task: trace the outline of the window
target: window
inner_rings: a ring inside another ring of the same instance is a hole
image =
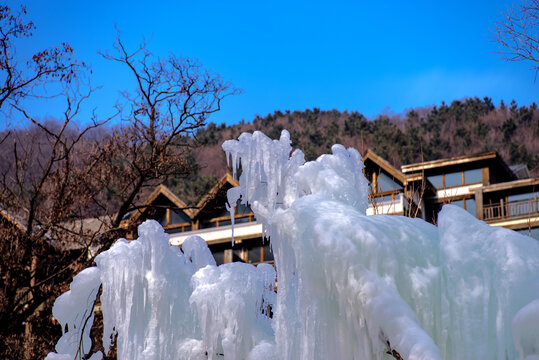
[[[476,215],[476,203],[474,198],[461,198],[459,199],[455,199],[450,201],[449,204],[461,207],[475,217]],[[441,210],[441,206],[443,206],[443,204],[439,204],[439,208],[434,211],[438,212]]]
[[[434,187],[438,188],[442,188],[444,187],[443,182],[443,175],[434,175],[436,176],[432,176],[428,177],[428,179],[432,184]]]
[[[539,198],[539,192],[534,192],[536,193],[528,193],[512,195],[508,196],[507,199],[508,201],[512,201],[529,200],[533,199],[534,197]]]
[[[451,173],[445,174],[445,188],[450,187],[462,185],[462,172],[454,172],[456,173]]]
[[[377,181],[377,192],[384,192],[396,190],[401,190],[402,186],[395,182],[396,181],[384,173],[383,174],[382,172],[378,174]]]
[[[386,195],[384,196],[378,196],[374,197],[374,203],[380,205],[378,204],[391,203],[393,200],[393,195]]]
[[[466,211],[467,211],[474,216],[476,216],[476,204],[475,199],[471,198],[465,200],[465,207]]]
[[[517,232],[523,235],[528,236],[536,240],[539,240],[539,227],[535,227],[531,228],[528,228],[524,229],[516,230]]]
[[[217,227],[217,222],[215,221],[208,221],[200,224],[200,227],[201,229],[206,228],[210,228]]]
[[[167,225],[167,221],[166,210],[164,209],[161,209],[157,210],[155,215],[152,217],[160,223],[162,227],[168,226]]]
[[[225,220],[220,220],[219,222],[219,226],[224,226],[231,225],[232,223],[230,219],[223,219]]]
[[[437,189],[453,187],[469,184],[481,183],[482,179],[482,174],[481,169],[472,169],[468,170],[441,174],[427,177],[428,179]]]
[[[170,212],[170,224],[179,224],[184,223],[192,221],[191,220],[186,214],[179,210],[175,210],[171,209]]]
[[[246,223],[251,221],[250,218],[251,217],[246,216],[248,217],[245,217],[235,218],[235,224],[237,224]]]
[[[468,170],[464,171],[464,183],[466,184],[481,183],[482,181],[482,173],[481,169],[471,169],[473,170]]]
[[[239,215],[242,214],[247,214],[252,213],[250,206],[242,204],[240,200],[239,199],[236,207],[235,214]]]
[[[218,250],[220,251],[216,251],[212,252],[212,253],[217,265],[221,265],[224,264],[224,250]]]
[[[275,260],[274,259],[274,258],[270,245],[264,245],[263,248],[263,260],[266,262]]]
[[[260,244],[258,239],[253,241],[259,243],[260,245],[248,247],[246,251],[247,251],[247,259],[249,263],[269,262],[274,260],[272,251],[269,245],[265,240],[265,245]]]
[[[249,249],[248,252],[248,262],[251,263],[257,263],[261,262],[262,256],[261,252],[262,252],[260,245],[259,247],[254,247]]]

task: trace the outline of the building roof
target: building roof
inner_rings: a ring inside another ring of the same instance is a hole
[[[459,165],[469,163],[485,160],[490,160],[495,159],[500,161],[506,168],[507,166],[500,157],[497,152],[487,152],[483,153],[475,153],[477,154],[458,156],[449,158],[423,162],[404,165],[401,166],[401,169],[404,174],[430,169],[455,165]]]
[[[233,187],[239,186],[239,182],[235,179],[229,173],[225,173],[225,174],[214,186],[199,202],[196,207],[196,208],[193,212],[193,217],[197,216],[210,202],[216,195],[225,185],[229,185]]]
[[[531,177],[530,174],[527,164],[515,164],[517,165],[513,165],[509,166],[509,167],[514,174],[515,174],[518,179],[526,179]]]
[[[18,229],[22,232],[26,232],[26,225],[25,225],[23,220],[14,215],[7,212],[7,211],[0,208],[0,217],[2,217],[12,224]]]
[[[161,184],[153,191],[144,203],[144,205],[131,216],[128,220],[131,223],[135,222],[145,211],[149,207],[153,204],[156,199],[161,195],[173,203],[177,208],[182,209],[183,212],[191,218],[193,218],[194,214],[194,210],[189,208],[189,206],[179,197],[169,189],[165,185]]]
[[[404,174],[400,171],[394,167],[388,162],[369,149],[368,149],[363,156],[363,162],[369,160],[373,162],[379,166],[402,184],[404,185],[406,182],[406,178]]]

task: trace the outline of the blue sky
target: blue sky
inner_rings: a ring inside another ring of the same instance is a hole
[[[501,20],[500,11],[513,2],[509,1],[368,1],[274,1],[268,2],[246,1],[172,1],[150,2],[132,1],[35,1],[27,2],[28,19],[35,22],[37,29],[32,39],[21,43],[21,53],[27,53],[66,41],[75,49],[78,58],[90,64],[93,71],[92,84],[103,86],[87,104],[102,116],[110,113],[120,91],[133,89],[133,82],[125,69],[98,56],[97,51],[111,49],[115,38],[115,24],[122,32],[122,36],[128,47],[134,48],[143,37],[152,38],[148,48],[157,55],[165,56],[169,53],[198,58],[207,67],[243,90],[243,94],[225,100],[219,113],[212,115],[209,121],[235,123],[243,119],[250,122],[256,114],[265,115],[276,110],[301,110],[314,107],[323,109],[356,110],[371,118],[382,112],[402,113],[413,107],[436,105],[465,97],[491,97],[495,102],[516,100],[522,106],[538,100],[539,88],[529,64],[521,62],[505,62],[496,55],[497,45],[488,40],[493,21]],[[35,114],[41,116],[60,116],[60,108],[54,102],[33,107]],[[24,2],[8,0],[7,4],[14,8]]]

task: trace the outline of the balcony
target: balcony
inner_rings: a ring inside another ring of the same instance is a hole
[[[498,204],[483,205],[483,219],[486,221],[492,221],[496,220],[527,217],[531,215],[539,215],[539,197],[535,196],[527,199],[505,202],[502,200]]]

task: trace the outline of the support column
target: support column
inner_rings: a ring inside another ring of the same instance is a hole
[[[227,249],[225,250],[224,251],[224,263],[231,263],[233,260],[233,250],[231,249]]]
[[[483,189],[481,188],[475,190],[475,194],[476,212],[476,216],[479,220],[483,220]]]

